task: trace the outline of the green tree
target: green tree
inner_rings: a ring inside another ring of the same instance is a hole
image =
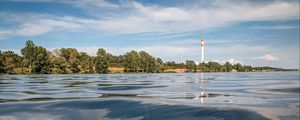
[[[73,73],[78,73],[80,71],[78,67],[80,59],[79,61],[79,55],[78,51],[74,48],[61,48],[60,51],[60,56],[64,57],[67,61],[68,64],[66,65],[66,69],[65,71],[70,74]]]
[[[155,62],[156,66],[155,72],[158,73],[164,72],[165,68],[164,64],[163,63],[162,59],[158,58],[157,58]]]
[[[21,69],[23,74],[29,74],[30,72],[30,68],[28,67],[29,65],[30,64],[28,59],[26,59],[22,58],[20,65]]]
[[[231,72],[233,67],[232,66],[229,62],[226,62],[223,66],[225,72]]]
[[[197,72],[197,66],[194,61],[190,60],[186,60],[186,64],[187,72]]]
[[[34,58],[35,58],[33,62],[32,68],[32,72],[40,74],[43,74],[50,73],[50,67],[49,69],[50,62],[48,58],[48,53],[46,49],[41,46],[36,46],[34,52],[35,50],[35,54]]]
[[[14,71],[18,68],[19,68],[22,58],[16,54],[12,51],[6,51],[1,55],[3,55],[3,59],[4,71],[7,73],[11,74],[15,74],[18,72]]]
[[[80,52],[79,59],[80,60],[79,65],[80,73],[94,73],[93,70],[94,63],[93,62],[93,57],[89,56],[88,54],[84,52]]]
[[[151,65],[152,65],[156,62],[151,59],[154,59],[151,55],[144,51],[140,51],[139,54],[140,61],[138,62],[140,62],[139,66],[140,64],[139,68],[143,71],[141,72],[152,72],[155,71],[150,69],[153,69]]]
[[[123,67],[124,60],[124,56],[122,55],[116,56],[109,54],[108,54],[110,62],[110,66],[115,67]]]
[[[29,74],[30,73],[32,72],[32,68],[33,60],[34,60],[36,55],[35,54],[35,43],[34,45],[33,41],[29,40],[27,40],[25,44],[25,47],[21,49],[21,53],[25,59],[27,59],[29,62],[28,66],[29,70]]]
[[[127,52],[124,56],[124,69],[125,67],[124,71],[127,72],[138,72],[140,63],[139,58],[140,60],[139,55],[136,51],[132,50],[131,52]]]
[[[239,72],[244,72],[244,67],[239,63],[238,63],[234,65],[234,69],[238,71]]]
[[[205,71],[208,72],[218,72],[222,71],[222,67],[219,63],[215,62],[211,62],[211,61],[207,63],[205,63]]]
[[[156,59],[154,57],[150,56],[148,60],[146,61],[148,61],[147,64],[147,73],[154,73],[158,72],[157,69],[158,65]]]
[[[50,62],[48,58],[48,54],[47,50],[44,47],[40,46],[36,46],[31,40],[27,40],[25,44],[26,45],[25,47],[21,49],[21,53],[23,56],[25,60],[20,61],[20,63],[24,64],[28,64],[29,72],[30,73],[41,73],[45,74],[46,73],[50,73],[50,67],[49,69]]]
[[[173,69],[177,68],[175,61],[166,61],[168,62],[164,63],[168,70],[169,69]]]
[[[197,70],[198,68],[201,72],[205,72],[205,68],[206,64],[204,61],[203,63],[199,63],[198,67]]]
[[[63,74],[67,73],[66,68],[68,64],[67,60],[63,57],[59,55],[60,53],[61,52],[57,49],[53,51],[55,52],[53,53],[51,53],[49,57],[51,66],[51,68],[50,72],[53,74]]]
[[[244,71],[247,72],[252,72],[253,70],[252,66],[244,66]]]
[[[4,69],[3,58],[2,52],[0,50],[0,74],[3,73],[5,73]]]
[[[101,49],[98,49],[97,53],[96,62],[96,69],[97,73],[103,73],[101,74],[106,73],[110,72],[109,71],[108,69],[109,63],[108,54],[106,52],[103,48],[99,48]]]
[[[184,68],[186,68],[186,65],[183,63],[177,63],[174,61],[167,61],[165,64],[166,68],[171,69]]]

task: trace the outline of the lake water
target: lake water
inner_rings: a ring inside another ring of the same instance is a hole
[[[231,120],[250,119],[254,120],[265,119],[270,119],[299,120],[299,100],[299,72],[272,72],[264,73],[193,73],[171,74],[133,74],[81,75],[77,74],[73,75],[0,75],[0,120],[32,119],[33,120],[55,120],[59,119],[64,120],[80,120],[133,119],[153,120],[164,119],[182,119],[186,120],[201,119],[220,119]]]

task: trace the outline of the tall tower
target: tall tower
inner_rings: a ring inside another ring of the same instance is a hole
[[[202,38],[201,43],[201,63],[204,63],[204,40]]]
[[[180,57],[180,63],[183,63],[183,58],[181,54]]]

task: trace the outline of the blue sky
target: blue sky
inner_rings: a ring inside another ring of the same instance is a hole
[[[104,48],[109,52],[116,55],[123,54],[131,50],[145,50],[156,57],[160,57],[165,61],[180,61],[180,55],[182,55],[184,60],[188,59],[198,61],[200,60],[200,39],[205,39],[205,61],[217,61],[223,63],[227,61],[234,63],[239,62],[246,65],[261,66],[270,66],[288,68],[299,68],[299,0],[261,0],[257,1],[249,0],[242,1],[236,0],[164,0],[66,0],[62,1],[52,0],[0,0],[0,50],[12,50],[18,52],[23,47],[26,40],[33,40],[36,44],[44,46],[50,51],[58,48],[67,47],[77,48],[80,51],[84,51],[94,56],[98,48]]]

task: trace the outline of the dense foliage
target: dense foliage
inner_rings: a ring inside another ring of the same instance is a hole
[[[284,70],[284,69],[268,67],[260,67],[254,68],[250,66],[244,66],[238,63],[236,64],[231,64],[227,62],[223,65],[216,62],[200,63],[202,64],[198,65],[192,60],[188,60],[184,63],[177,63],[173,61],[169,61],[165,63],[159,58],[155,58],[148,53],[144,51],[137,52],[133,50],[122,55],[116,56],[106,52],[106,50],[102,48],[98,49],[96,56],[91,56],[84,52],[79,52],[74,48],[65,48],[57,49],[52,52],[47,51],[44,47],[35,45],[31,39],[25,42],[25,47],[21,49],[22,56],[17,54],[12,51],[8,51],[0,52],[0,73],[13,74],[72,74],[76,73],[83,74],[91,74],[98,73],[102,74],[109,73],[117,73],[108,68],[122,68],[122,72],[154,73],[160,73],[165,72],[169,70],[179,69],[183,69],[187,72],[230,72],[234,71],[241,72],[264,71]]]

